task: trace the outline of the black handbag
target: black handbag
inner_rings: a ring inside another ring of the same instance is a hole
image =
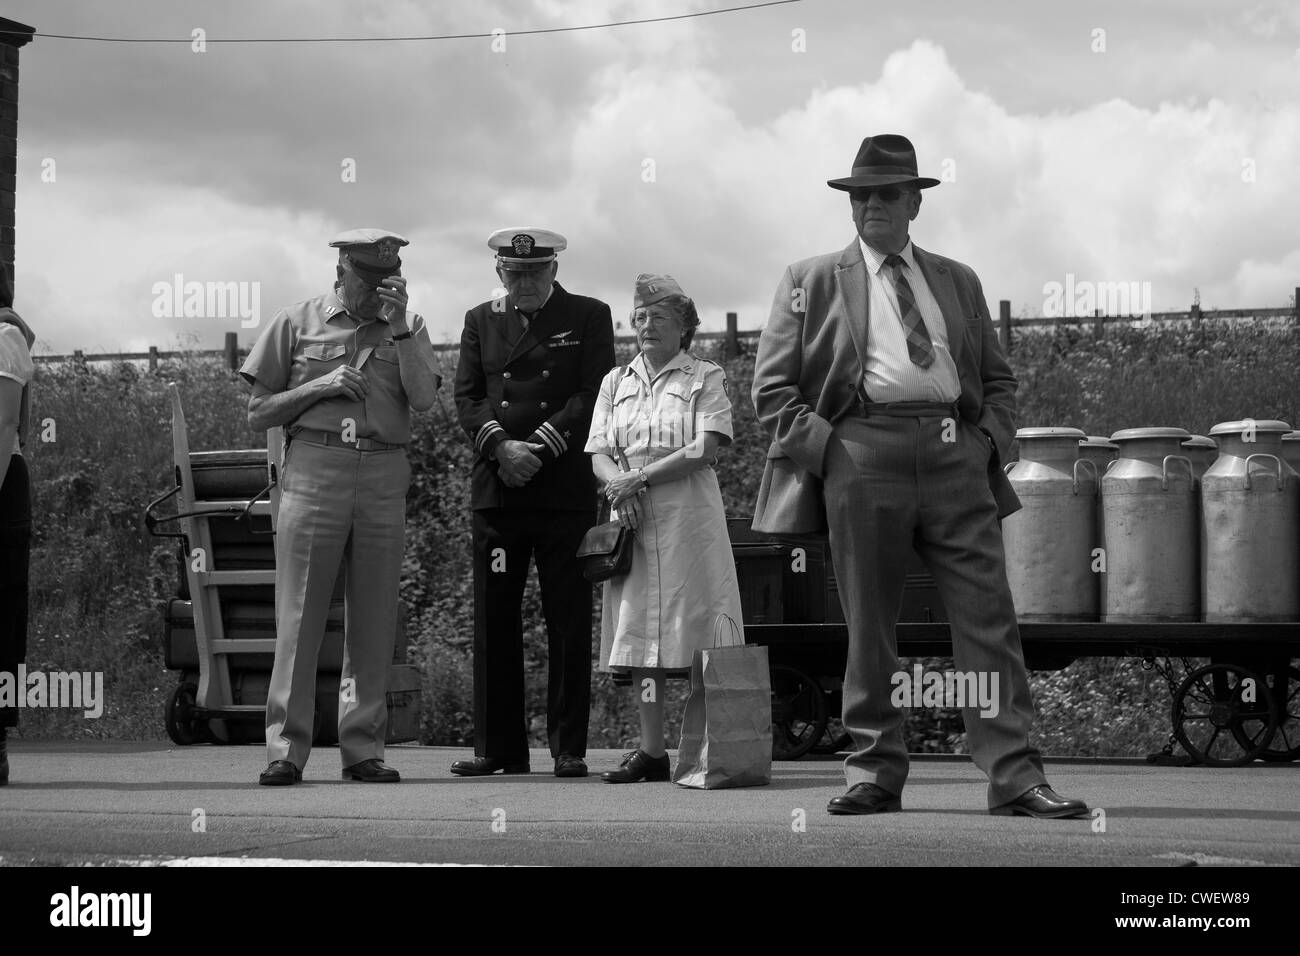
[[[628,574],[632,563],[632,532],[616,520],[609,520],[591,527],[585,534],[576,555],[581,564],[583,576],[593,584]],[[616,449],[622,472],[628,470],[626,459],[621,449]],[[610,513],[607,501],[604,508],[605,514]]]

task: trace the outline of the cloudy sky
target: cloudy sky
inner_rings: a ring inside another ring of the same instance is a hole
[[[761,328],[785,263],[845,246],[853,237],[847,198],[824,183],[847,172],[863,135],[901,131],[916,143],[922,172],[946,179],[927,195],[912,234],[920,246],[970,263],[982,277],[991,308],[1008,298],[1015,314],[1040,314],[1047,282],[1150,282],[1154,310],[1186,308],[1198,288],[1204,307],[1285,306],[1299,281],[1300,13],[1293,2],[1179,0],[1078,3],[930,0],[894,5],[856,0],[811,0],[667,22],[527,36],[514,32],[718,10],[753,0],[351,0],[347,2],[7,0],[2,14],[49,34],[187,39],[201,27],[208,45],[104,43],[39,36],[21,51],[16,261],[18,308],[39,331],[39,352],[216,346],[233,329],[246,345],[259,330],[237,317],[171,315],[157,300],[160,282],[237,282],[257,291],[261,324],[280,306],[323,292],[334,278],[330,236],[353,225],[381,225],[412,240],[403,257],[414,304],[439,342],[457,339],[465,311],[497,286],[485,237],[498,227],[532,224],[567,235],[559,278],[569,289],[605,299],[623,319],[638,271],[671,272],[697,301],[706,327],[721,328],[725,311],[739,312],[741,328]],[[504,46],[486,37],[382,43],[211,43],[218,38],[371,37],[489,33],[506,30]]]

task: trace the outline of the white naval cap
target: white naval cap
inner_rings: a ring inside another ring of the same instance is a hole
[[[531,227],[501,228],[488,237],[488,245],[496,254],[497,263],[504,269],[519,271],[531,270],[543,267],[556,259],[557,254],[567,248],[567,239],[554,231]]]

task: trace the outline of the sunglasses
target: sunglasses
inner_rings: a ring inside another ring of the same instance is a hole
[[[853,201],[862,202],[867,202],[874,193],[884,202],[895,202],[907,192],[895,186],[885,186],[887,187],[871,188],[865,187],[855,188],[850,191],[850,196]]]

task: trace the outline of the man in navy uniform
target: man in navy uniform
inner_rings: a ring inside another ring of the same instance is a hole
[[[555,281],[558,253],[567,247],[565,237],[547,230],[524,227],[496,231],[488,239],[506,295],[474,307],[466,315],[455,387],[458,416],[476,451],[472,475],[475,627],[475,759],[455,762],[450,769],[457,775],[529,772],[522,639],[521,604],[531,556],[536,559],[549,647],[547,729],[557,777],[585,777],[591,665],[592,593],[575,555],[595,516],[595,480],[584,448],[600,381],[615,362],[610,307],[599,300],[569,293]]]
[[[267,701],[266,732],[269,765],[258,781],[264,785],[291,785],[300,779],[311,749],[317,660],[339,566],[346,562],[345,646],[338,723],[344,779],[398,783],[400,774],[383,763],[387,718],[386,682],[396,634],[399,579],[404,549],[405,503],[410,470],[404,448],[410,437],[410,407],[422,412],[432,406],[440,380],[422,317],[406,310],[408,299],[398,251],[408,240],[386,230],[356,229],[341,234],[329,245],[339,250],[334,290],[279,311],[259,338],[240,371],[252,387],[248,424],[258,430],[284,425],[287,435],[276,536],[276,650]]]

